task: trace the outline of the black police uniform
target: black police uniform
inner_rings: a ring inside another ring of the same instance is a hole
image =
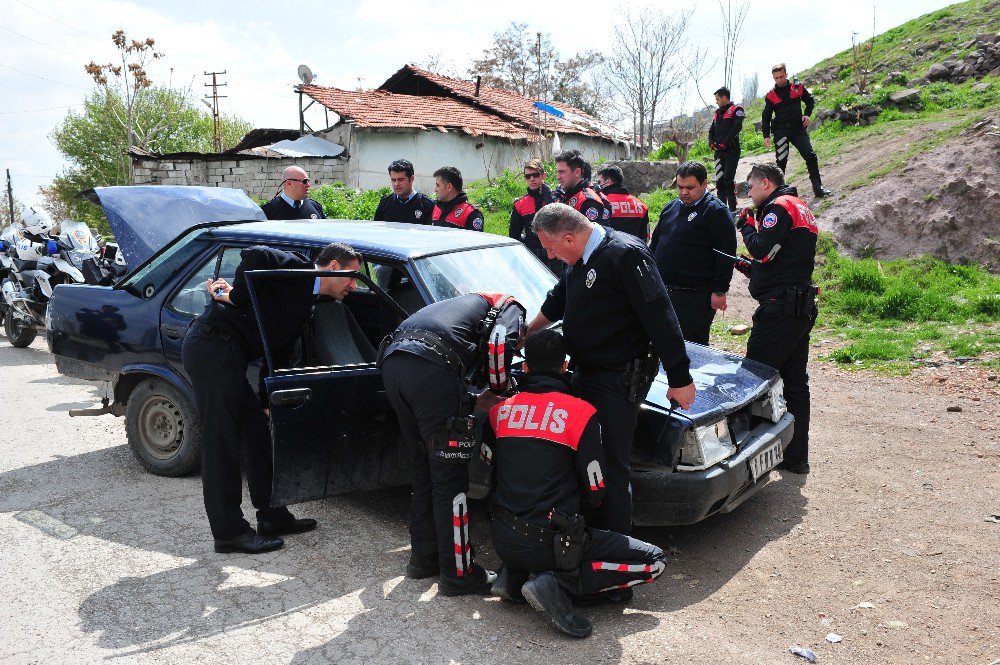
[[[563,320],[563,330],[569,354],[574,363],[573,383],[576,395],[597,407],[607,459],[607,495],[601,507],[589,519],[595,527],[627,534],[631,532],[630,455],[639,408],[656,373],[655,356],[662,362],[671,387],[682,387],[691,383],[689,364],[680,327],[649,248],[634,236],[607,229],[603,238],[585,264],[582,259],[565,271],[542,305],[541,314],[550,321]],[[650,343],[655,357],[650,357]]]
[[[823,188],[818,163],[818,158],[812,147],[807,130],[802,124],[802,117],[811,115],[815,104],[814,99],[805,86],[799,83],[791,82],[782,87],[776,86],[765,95],[765,101],[762,117],[762,133],[765,138],[769,137],[773,128],[776,161],[779,168],[785,170],[789,154],[789,144],[794,145],[806,163],[809,176],[815,195],[821,196],[826,193]]]
[[[441,226],[478,231],[484,231],[484,217],[481,211],[469,202],[465,192],[461,192],[458,196],[447,202],[437,201],[432,212],[431,226]]]
[[[710,328],[716,312],[711,306],[711,295],[728,293],[733,271],[733,261],[718,254],[714,249],[735,256],[736,236],[733,220],[724,203],[707,191],[702,198],[692,206],[685,206],[679,198],[664,207],[652,236],[650,247],[655,257],[658,270],[666,286],[685,339],[700,344],[708,345]]]
[[[563,264],[557,259],[549,259],[536,234],[531,227],[531,223],[537,211],[546,205],[555,201],[555,198],[547,185],[543,184],[538,190],[530,190],[523,196],[515,201],[510,215],[509,232],[509,237],[519,240],[541,260],[555,274],[560,274]]]
[[[730,102],[716,111],[708,135],[710,147],[714,150],[716,185],[719,199],[728,204],[730,211],[737,211],[737,201],[735,187],[735,176],[741,152],[739,137],[745,115],[743,107]]]
[[[415,192],[406,201],[394,193],[382,197],[373,216],[373,221],[401,222],[426,225],[430,225],[435,202],[427,196],[419,192]]]
[[[577,184],[565,190],[557,197],[557,201],[568,205],[587,217],[591,221],[606,225],[611,216],[611,204],[595,190],[588,179],[581,179]]]
[[[294,207],[288,204],[282,196],[278,194],[268,202],[260,206],[269,220],[316,219],[326,219],[321,205],[315,200],[308,198],[298,202]]]
[[[414,577],[427,577],[440,573],[443,594],[462,593],[462,587],[483,586],[487,573],[474,559],[468,535],[468,514],[467,495],[469,478],[467,465],[445,461],[429,453],[429,447],[450,419],[467,415],[469,411],[467,381],[481,361],[480,326],[493,306],[482,294],[469,294],[428,305],[402,322],[380,354],[383,377],[388,399],[398,418],[403,440],[411,451],[413,463],[410,528],[411,542],[411,561],[408,571],[417,571]]]
[[[623,186],[611,186],[602,189],[599,193],[611,206],[610,216],[603,226],[632,235],[645,242],[649,239],[649,223],[648,208],[643,202],[633,195]]]
[[[559,533],[549,516],[553,509],[571,517],[580,513],[583,504],[595,509],[605,495],[604,458],[600,426],[593,406],[570,395],[570,387],[562,375],[533,373],[528,378],[520,393],[493,407],[488,418],[496,436],[491,462],[496,470],[496,486],[491,527],[492,544],[507,568],[530,573],[553,571],[565,592],[575,596],[594,594],[654,581],[664,569],[665,555],[660,548],[618,533],[589,528],[574,558],[580,557],[574,567],[557,562],[553,542]]]
[[[760,303],[753,316],[753,328],[748,342],[747,357],[778,369],[784,383],[784,394],[788,409],[795,417],[794,435],[785,452],[785,463],[794,468],[808,465],[808,439],[810,415],[810,399],[807,369],[809,338],[817,313],[815,302],[816,290],[811,284],[815,258],[817,230],[812,214],[804,202],[791,194],[791,188],[777,189],[756,212],[755,223],[742,226],[741,231],[746,248],[755,259],[751,267],[750,294]]]
[[[263,356],[263,344],[248,293],[244,272],[252,270],[275,269],[314,269],[313,262],[304,255],[256,245],[242,251],[230,294],[230,304],[212,300],[188,330],[182,345],[182,362],[190,378],[202,427],[201,457],[204,501],[213,536],[221,540],[232,539],[246,532],[249,526],[241,511],[242,489],[240,468],[241,452],[252,502],[257,511],[258,522],[292,519],[287,509],[270,507],[273,469],[269,426],[262,411],[265,395],[256,396],[246,377],[248,364]],[[314,300],[315,277],[292,277],[255,282],[256,291],[276,366],[286,366],[292,356],[294,344],[308,321]]]

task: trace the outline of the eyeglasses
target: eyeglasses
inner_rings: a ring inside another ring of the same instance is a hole
[[[284,180],[284,182],[292,181],[293,182],[299,182],[303,184],[309,184],[310,182],[310,178],[298,179],[293,178],[289,178]]]
[[[525,180],[529,180],[535,178],[544,177],[544,173],[538,172],[534,172],[532,173],[524,173],[523,176]]]

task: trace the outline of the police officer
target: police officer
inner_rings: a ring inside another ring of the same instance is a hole
[[[558,258],[568,265],[529,326],[530,332],[562,319],[567,346],[575,364],[573,380],[577,396],[596,406],[607,457],[607,497],[591,521],[595,527],[627,534],[631,532],[631,503],[629,458],[639,409],[656,373],[657,356],[666,371],[669,387],[666,397],[676,400],[685,410],[692,405],[696,393],[680,328],[648,247],[634,236],[606,229],[565,204],[554,203],[538,211],[532,225],[549,256]]]
[[[714,93],[718,108],[714,115],[708,136],[709,146],[714,151],[716,184],[718,198],[728,204],[730,211],[735,212],[737,208],[737,199],[735,189],[735,176],[741,152],[739,137],[745,115],[743,107],[732,103],[730,90],[726,87],[721,87]]]
[[[261,553],[282,547],[281,534],[301,533],[317,527],[314,519],[295,519],[286,507],[271,508],[272,467],[270,431],[262,405],[266,395],[256,396],[246,377],[248,364],[263,356],[263,344],[248,294],[245,271],[272,269],[314,270],[314,263],[304,254],[260,246],[243,249],[232,286],[224,278],[206,282],[213,299],[191,326],[182,345],[182,361],[191,381],[202,430],[201,458],[204,501],[217,552]],[[288,366],[295,343],[309,319],[316,295],[325,295],[341,301],[357,284],[353,277],[304,277],[265,280],[254,284],[276,366]],[[348,245],[332,244],[320,251],[315,264],[323,270],[359,270],[361,257]],[[249,526],[241,511],[241,452],[252,502],[257,511],[257,532]]]
[[[679,197],[664,207],[652,236],[650,246],[686,340],[706,345],[709,341],[710,327],[717,311],[725,311],[733,269],[732,261],[717,252],[734,255],[736,250],[736,235],[732,218],[725,204],[707,190],[707,170],[701,162],[689,161],[680,165],[676,178]]]
[[[261,206],[267,218],[273,220],[308,219],[326,219],[322,207],[318,202],[308,197],[308,192],[310,188],[310,180],[305,170],[297,166],[289,166],[283,171],[282,191],[268,202]]]
[[[610,217],[610,207],[592,187],[589,178],[584,176],[585,172],[589,174],[590,166],[582,157],[578,151],[565,151],[555,156],[556,168],[556,176],[562,191],[558,202],[563,203],[584,215],[586,219],[603,224],[607,223]]]
[[[404,159],[400,159],[391,163],[388,168],[393,193],[382,197],[373,216],[374,221],[400,222],[429,225],[434,207],[434,201],[427,196],[414,190],[414,168],[412,163]]]
[[[816,318],[816,288],[811,284],[818,230],[807,204],[793,194],[791,188],[785,186],[781,169],[772,164],[760,164],[751,169],[747,180],[757,213],[751,217],[746,210],[737,222],[747,249],[755,260],[751,263],[749,291],[760,304],[753,316],[753,328],[748,342],[747,357],[778,369],[784,383],[784,394],[789,412],[795,416],[794,434],[784,454],[784,460],[779,467],[798,474],[809,473],[808,446],[810,403],[807,368],[810,333]]]
[[[566,344],[561,334],[549,328],[534,333],[525,341],[523,369],[529,373],[520,393],[491,408],[488,418],[496,436],[494,449],[483,448],[497,471],[491,530],[492,542],[504,565],[493,588],[495,594],[515,602],[525,597],[535,609],[547,613],[559,629],[578,638],[591,634],[590,622],[574,613],[570,596],[588,599],[655,580],[664,569],[665,555],[659,547],[617,533],[587,528],[579,514],[583,504],[595,509],[600,503],[606,491],[603,473],[605,462],[600,426],[593,405],[572,396],[566,376]],[[528,582],[527,573],[538,574]]]
[[[550,268],[556,275],[561,271],[562,263],[557,260],[549,259],[545,251],[531,227],[531,222],[536,212],[546,205],[554,201],[554,196],[545,182],[546,173],[541,159],[533,158],[524,164],[523,176],[527,184],[527,193],[515,201],[510,215],[509,232],[509,237],[519,240]]]
[[[467,194],[463,191],[463,180],[461,172],[456,167],[446,166],[434,171],[435,185],[435,190],[437,201],[432,213],[432,226],[444,226],[479,231],[484,231],[484,216],[475,206],[468,202]]]
[[[630,234],[645,242],[649,240],[649,226],[648,207],[636,197],[630,194],[629,190],[623,186],[624,177],[621,168],[615,165],[605,165],[597,171],[597,180],[600,187],[599,196],[603,196],[609,203],[611,207],[610,218],[603,224],[607,227]]]
[[[468,465],[473,444],[473,434],[467,416],[470,412],[468,385],[488,381],[499,393],[507,389],[509,361],[524,329],[524,308],[511,298],[497,294],[472,294],[430,304],[403,321],[392,335],[385,340],[379,355],[388,399],[398,418],[403,440],[413,459],[410,529],[412,554],[405,575],[418,579],[437,576],[441,595],[488,594],[496,575],[475,562],[468,534]]]
[[[807,131],[814,106],[814,99],[805,86],[797,82],[789,82],[785,64],[781,63],[772,66],[772,76],[775,82],[774,88],[765,95],[765,101],[762,117],[762,131],[766,148],[770,148],[772,127],[774,134],[777,166],[784,172],[789,154],[789,144],[794,145],[805,161],[815,196],[820,197],[828,196],[831,192],[822,185],[817,156],[812,147]]]

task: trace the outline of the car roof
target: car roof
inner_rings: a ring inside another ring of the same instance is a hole
[[[313,245],[323,245],[342,241],[362,253],[403,260],[436,254],[485,247],[519,244],[517,240],[489,233],[405,223],[318,219],[300,219],[298,220],[248,222],[221,226],[212,230],[212,237],[219,239],[261,243],[302,242]]]

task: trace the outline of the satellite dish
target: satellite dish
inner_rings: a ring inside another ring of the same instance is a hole
[[[298,67],[297,73],[300,80],[303,84],[311,84],[315,77],[313,73],[307,65],[303,64]]]

